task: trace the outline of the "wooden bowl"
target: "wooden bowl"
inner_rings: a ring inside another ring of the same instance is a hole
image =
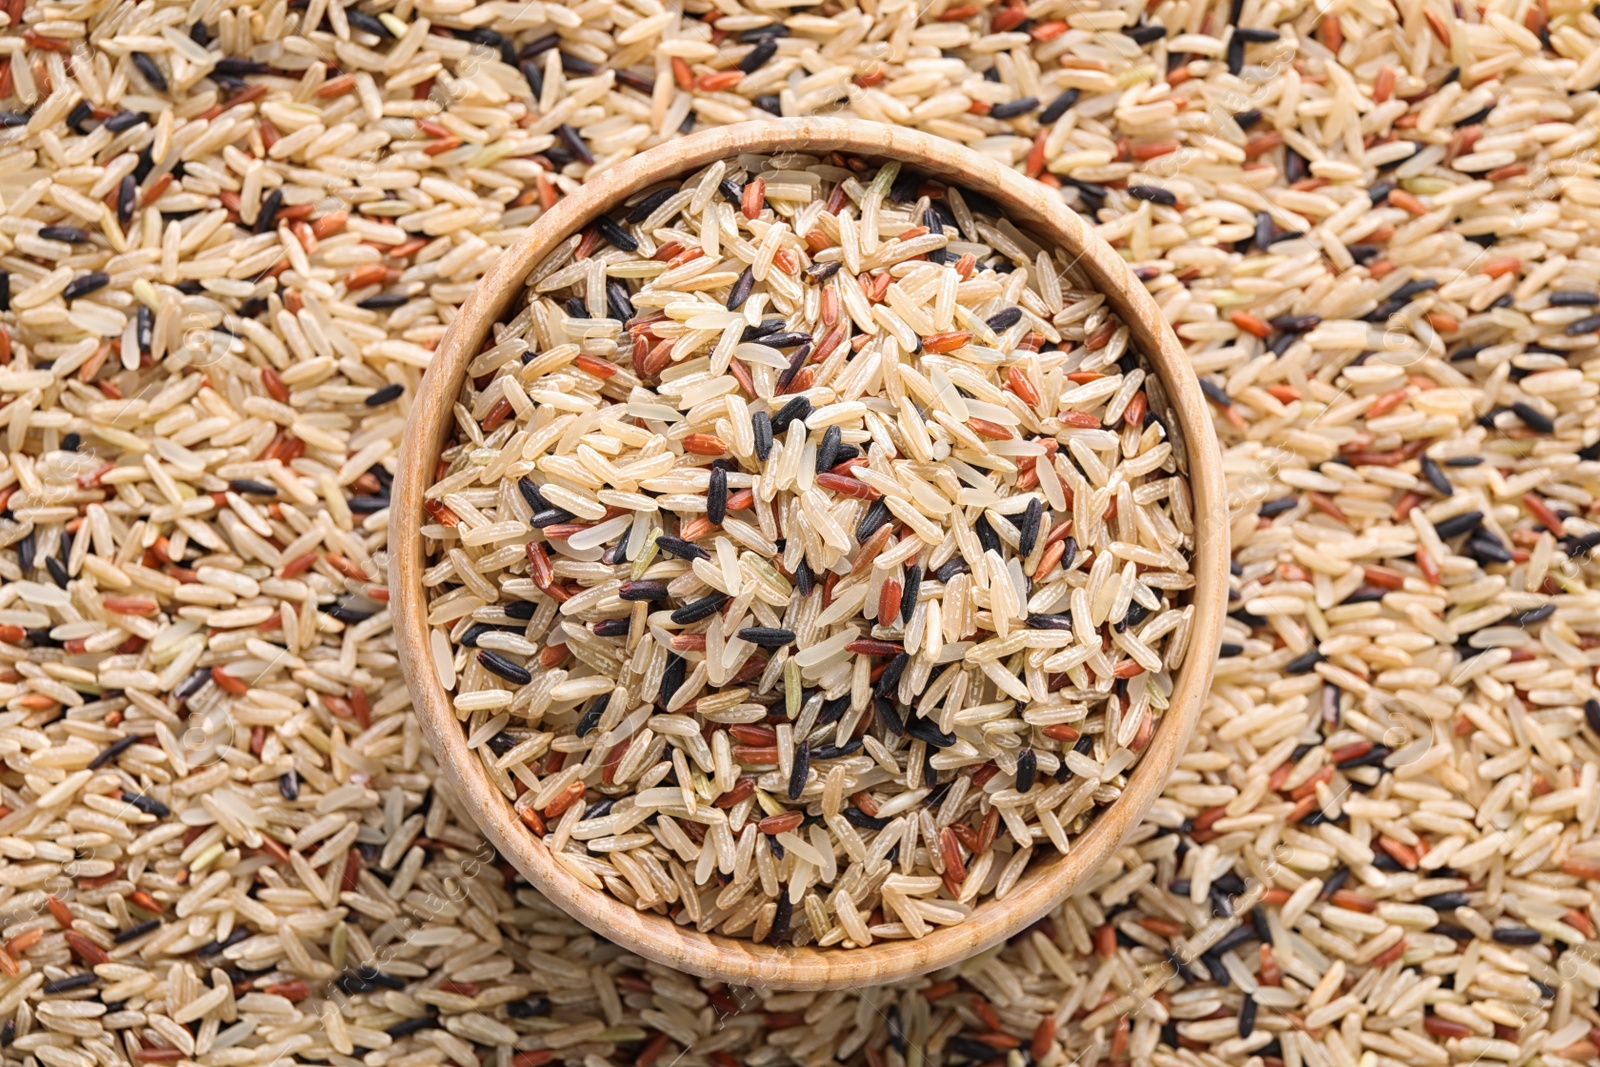
[[[1226,600],[1228,540],[1222,465],[1206,404],[1180,344],[1150,297],[1119,256],[1049,189],[985,155],[913,130],[848,119],[806,118],[749,122],[698,133],[655,148],[605,172],[548,211],[503,253],[462,307],[439,345],[414,403],[400,451],[390,515],[389,568],[393,623],[401,662],[421,723],[447,781],[494,845],[543,894],[596,932],[638,955],[691,973],[736,984],[791,989],[826,989],[899,980],[959,962],[1028,926],[1050,911],[1102,866],[1150,808],[1187,745],[1212,676]],[[1174,442],[1187,464],[1196,516],[1192,636],[1170,703],[1120,798],[1099,814],[1066,856],[1040,857],[1003,901],[988,900],[959,925],[940,928],[919,940],[883,941],[864,948],[777,947],[696,931],[582,884],[558,864],[488,780],[436,675],[430,653],[424,590],[423,500],[451,420],[464,369],[523,288],[529,271],[563,240],[640,189],[740,153],[773,153],[788,150],[817,154],[838,151],[902,164],[988,196],[1038,242],[1071,250],[1081,273],[1106,299],[1131,331],[1131,342],[1157,376]]]

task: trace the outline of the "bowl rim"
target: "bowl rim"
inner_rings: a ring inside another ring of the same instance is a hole
[[[656,146],[608,169],[544,213],[502,253],[458,310],[419,385],[397,458],[388,536],[391,613],[400,665],[442,778],[490,841],[542,894],[594,932],[647,959],[704,977],[767,988],[817,990],[905,979],[960,962],[1035,923],[1096,873],[1150,809],[1189,743],[1214,671],[1227,590],[1228,526],[1221,456],[1205,402],[1183,349],[1152,298],[1117,253],[1045,186],[990,157],[919,131],[853,119],[801,118],[754,121],[706,130]],[[1012,221],[1042,227],[1044,242],[1068,249],[1131,332],[1131,341],[1160,382],[1187,457],[1195,526],[1193,616],[1185,661],[1177,674],[1169,705],[1119,799],[1100,813],[1067,854],[1037,859],[1003,901],[983,900],[963,923],[935,929],[920,940],[883,940],[864,948],[776,947],[678,925],[668,917],[639,911],[603,890],[590,888],[565,869],[513,813],[512,804],[489,782],[433,669],[423,590],[424,548],[420,532],[422,505],[452,413],[462,374],[535,265],[563,240],[629,195],[657,182],[741,153],[775,154],[786,150],[816,154],[837,151],[895,161],[991,197]]]

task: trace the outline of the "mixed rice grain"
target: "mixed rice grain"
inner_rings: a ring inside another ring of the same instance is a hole
[[[1600,276],[1592,246],[1600,24],[1581,4],[1162,4],[1088,7],[1060,2],[774,6],[451,2],[74,5],[7,0],[0,32],[0,808],[0,1057],[8,1064],[584,1064],[1110,1064],[1594,1064],[1599,1056],[1600,709],[1595,690],[1600,415],[1593,404]],[[849,113],[958,139],[1054,187],[1135,265],[1210,385],[1226,456],[1238,592],[1214,691],[1189,753],[1149,819],[1078,895],[1009,944],[921,980],[824,994],[731,990],[631,958],[560,913],[501,865],[436,775],[399,680],[382,601],[387,471],[416,379],[457,306],[517,231],[589,175],[685,129],[773,113]]]
[[[1193,529],[1187,485],[1128,333],[1098,293],[1083,290],[1064,251],[1039,247],[974,194],[850,157],[783,156],[727,159],[628,200],[534,265],[519,304],[469,365],[435,483],[426,491],[428,619],[440,677],[489,776],[560,863],[583,881],[699,929],[786,944],[857,947],[957,923],[983,898],[1005,898],[1037,851],[1064,851],[1101,806],[1114,802],[1161,714],[1188,643]]]

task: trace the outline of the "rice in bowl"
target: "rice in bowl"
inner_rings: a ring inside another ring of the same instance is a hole
[[[1102,295],[1086,289],[1065,255],[1038,246],[979,196],[852,157],[732,158],[642,194],[565,242],[529,275],[527,294],[470,365],[426,508],[428,621],[436,671],[490,777],[565,868],[587,884],[700,929],[776,943],[855,947],[960,922],[982,898],[1006,896],[1039,850],[1060,850],[1115,798],[1153,732],[1189,643],[1193,520],[1180,443],[1169,438],[1157,389]]]

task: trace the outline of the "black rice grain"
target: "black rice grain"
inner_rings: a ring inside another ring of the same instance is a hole
[[[709,617],[717,611],[729,598],[726,593],[714,592],[698,600],[693,601],[675,610],[670,617],[673,623],[679,625],[688,625]]]
[[[1026,793],[1033,788],[1036,779],[1038,766],[1037,755],[1034,749],[1026,748],[1018,755],[1014,787],[1018,793]]]
[[[1043,515],[1043,505],[1036,496],[1029,500],[1019,528],[1018,556],[1027,557],[1034,549],[1041,527]]]
[[[774,431],[771,418],[766,412],[758,412],[752,415],[752,426],[754,442],[754,449],[758,459],[764,464],[770,456],[774,442]]]
[[[492,673],[516,685],[525,685],[532,681],[532,674],[528,669],[491,650],[479,649],[477,656],[479,663]]]
[[[1040,107],[1040,101],[1035,97],[1029,96],[1012,101],[991,106],[988,117],[998,120],[1011,120],[1030,113]]]
[[[602,215],[596,219],[595,224],[602,237],[613,246],[623,252],[634,252],[640,247],[636,238],[610,217]]]
[[[726,517],[728,492],[726,471],[720,467],[713,467],[710,473],[707,498],[707,516],[713,524],[721,525]]]
[[[1070,109],[1076,104],[1081,94],[1080,89],[1070,88],[1057,95],[1038,116],[1038,120],[1041,125],[1049,125],[1059,120]]]
[[[110,275],[103,271],[92,271],[74,278],[65,288],[62,294],[63,298],[70,301],[87,295],[105,287],[110,284]]]
[[[803,396],[796,396],[785,404],[771,419],[771,430],[774,436],[780,435],[786,432],[790,424],[796,420],[803,420],[811,414],[812,406],[809,400]]]
[[[737,636],[743,640],[760,647],[773,649],[781,648],[794,642],[796,636],[793,630],[775,627],[757,626],[748,626],[737,631]]]
[[[166,92],[168,88],[168,82],[163,72],[154,60],[147,54],[138,51],[134,51],[130,53],[133,64],[150,86],[158,92]]]

